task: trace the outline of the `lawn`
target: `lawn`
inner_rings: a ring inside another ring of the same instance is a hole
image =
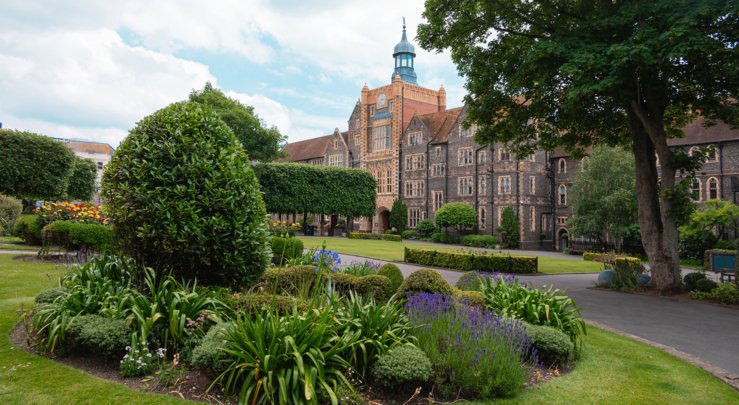
[[[428,249],[435,249],[441,251],[451,251],[463,249],[460,247],[451,247],[426,244],[420,244],[412,242],[396,242],[380,240],[370,240],[339,238],[307,237],[302,236],[298,238],[304,241],[305,248],[320,247],[325,240],[328,248],[341,253],[366,257],[382,260],[403,262],[404,247]],[[539,256],[539,272],[550,274],[577,273],[595,273],[600,271],[604,268],[601,263],[585,261],[578,257],[572,259],[562,258],[552,258]]]
[[[31,246],[22,244],[23,240],[19,238],[11,236],[0,236],[0,250],[21,250],[34,251],[34,252],[39,250],[39,246]]]
[[[739,402],[739,393],[701,370],[647,345],[591,327],[585,339],[585,351],[575,370],[565,376],[524,391],[516,398],[494,402],[506,404],[547,403],[551,404],[630,403],[677,403],[728,404]],[[103,380],[55,362],[11,347],[7,336],[19,319],[16,310],[31,307],[35,294],[50,287],[63,269],[57,265],[13,261],[11,255],[0,255],[0,379],[0,404],[91,404],[106,403],[155,404],[186,403],[178,398],[136,391],[119,384]]]

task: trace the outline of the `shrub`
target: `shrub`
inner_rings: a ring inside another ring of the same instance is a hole
[[[482,284],[481,278],[482,276],[479,272],[475,271],[470,271],[465,273],[460,277],[455,285],[455,287],[463,291],[479,291]]]
[[[389,278],[381,275],[355,276],[349,274],[339,273],[328,275],[333,284],[334,291],[341,295],[347,296],[352,292],[360,296],[365,299],[373,299],[377,302],[386,302],[395,292],[392,288],[392,284]]]
[[[25,243],[31,245],[36,245],[40,246],[42,241],[41,230],[38,215],[21,215],[16,223],[13,231],[13,235],[19,237],[24,240]]]
[[[431,238],[432,242],[437,243],[451,244],[454,243],[454,237],[453,237],[449,234],[445,232],[436,232],[431,235]]]
[[[379,263],[374,262],[369,260],[366,260],[362,262],[353,262],[340,269],[341,273],[349,274],[355,276],[361,276],[376,275],[380,267]]]
[[[405,203],[402,200],[398,199],[394,201],[390,212],[389,225],[394,228],[401,232],[405,230],[407,222],[408,214],[408,209]]]
[[[412,294],[417,294],[422,292],[443,294],[444,295],[448,295],[452,292],[451,287],[447,281],[438,273],[431,269],[421,269],[412,273],[404,280],[399,289],[398,292],[400,296],[406,296]]]
[[[274,310],[281,315],[292,315],[294,307],[300,313],[305,312],[308,308],[307,302],[299,298],[288,296],[264,293],[260,294],[254,294],[248,293],[237,296],[236,305],[247,313],[255,314],[270,310]]]
[[[460,304],[482,308],[486,308],[487,305],[485,297],[483,293],[479,291],[465,291],[454,288],[453,291],[453,297],[455,301]]]
[[[721,303],[728,304],[739,304],[739,289],[737,289],[736,285],[732,283],[721,283],[713,289],[710,294],[712,298]]]
[[[335,392],[339,405],[364,405],[365,403],[364,398],[358,393],[354,387],[350,386],[341,385],[336,388]],[[326,400],[327,403],[331,401]]]
[[[401,237],[400,235],[390,234],[383,234],[382,237],[383,240],[390,241],[394,241],[399,242],[401,241]]]
[[[461,244],[466,246],[488,248],[495,248],[498,243],[497,238],[491,235],[465,235],[461,237]]]
[[[501,215],[501,226],[495,230],[501,235],[501,244],[507,248],[517,248],[520,241],[520,234],[517,216],[512,207],[509,206],[504,209]]]
[[[239,286],[258,280],[270,259],[265,217],[266,211],[257,180],[241,145],[227,125],[211,109],[192,103],[182,102],[173,104],[141,120],[117,149],[103,176],[103,195],[122,251],[162,274],[172,269],[174,276],[191,279],[196,277],[205,284],[217,284]]]
[[[299,239],[295,238],[287,238],[276,236],[271,237],[271,246],[273,255],[272,262],[278,265],[282,265],[288,261],[300,256],[303,254],[304,246],[303,242]]]
[[[97,170],[97,165],[93,160],[86,158],[82,158],[75,156],[73,160],[73,165],[71,173],[68,180],[68,184],[66,194],[66,198],[73,200],[90,201],[92,198],[96,188]]]
[[[402,239],[416,239],[417,235],[417,231],[411,230],[404,230],[401,234]]]
[[[536,348],[539,361],[546,367],[553,367],[562,368],[571,360],[574,355],[574,346],[567,335],[563,332],[552,327],[526,324],[525,331],[533,346]]]
[[[700,280],[708,278],[704,272],[693,272],[685,275],[683,279],[684,286],[687,291],[696,291],[696,283]]]
[[[369,233],[365,232],[350,232],[349,235],[349,239],[364,239],[379,240],[383,238],[382,234]]]
[[[101,354],[109,358],[120,358],[131,341],[131,332],[123,319],[110,319],[97,315],[82,315],[72,319],[66,331],[67,336],[67,347],[72,350],[80,350],[92,354]]]
[[[68,295],[69,291],[65,288],[52,288],[54,289],[47,290],[42,292],[35,297],[35,302],[38,304],[45,304],[54,302],[57,297]]]
[[[23,207],[22,202],[15,198],[1,194],[0,195],[0,236],[10,234],[14,228],[15,224],[20,217]]]
[[[435,223],[429,220],[422,220],[417,223],[416,227],[416,231],[419,238],[428,238],[438,231],[438,228]]]
[[[455,306],[451,297],[438,294],[423,293],[408,298],[407,309],[411,323],[419,327],[415,329],[419,347],[428,355],[434,370],[434,385],[442,397],[453,397],[464,391],[467,397],[486,399],[496,396],[511,396],[521,390],[527,377],[527,372],[521,365],[528,363],[531,345],[517,320],[507,319],[492,312],[469,306]]]
[[[392,289],[393,293],[397,292],[404,279],[403,275],[399,268],[394,264],[390,263],[386,263],[378,270],[377,274],[387,277],[391,281]]]
[[[461,202],[451,202],[446,204],[445,204],[436,211],[435,216],[435,221],[438,226],[443,227],[453,226],[460,232],[466,228],[476,226],[477,222],[477,215],[474,208],[468,204]]]
[[[447,252],[419,249],[405,248],[404,257],[404,261],[410,263],[454,269],[464,271],[477,270],[487,272],[496,272],[516,274],[536,273],[538,268],[538,258],[533,256],[515,256],[496,254],[485,252],[453,251]]]
[[[266,292],[291,295],[305,297],[310,294],[315,287],[317,270],[315,265],[303,265],[286,268],[271,268],[264,272],[262,279]]]
[[[373,368],[373,374],[378,381],[384,386],[390,388],[394,388],[398,391],[398,386],[406,386],[409,384],[424,384],[431,376],[433,371],[431,362],[426,354],[420,349],[410,346],[402,346],[394,349],[386,354],[379,356]]]
[[[68,251],[91,251],[102,252],[107,250],[112,244],[112,230],[110,226],[102,225],[94,223],[76,223],[65,221],[55,221],[45,226],[42,231],[42,244],[47,251],[52,246],[58,246],[63,248]]]
[[[632,290],[637,284],[637,278],[646,271],[638,258],[618,257],[612,260],[608,260],[607,266],[612,268],[615,272],[615,277],[611,284],[611,288],[619,290],[628,291]]]
[[[229,362],[233,357],[223,349],[225,349],[226,331],[230,324],[226,323],[220,323],[213,326],[193,350],[190,361],[190,365],[204,371],[211,376],[217,376],[224,372],[227,368]]]
[[[691,291],[707,292],[711,292],[715,288],[717,287],[717,283],[712,280],[705,278],[704,278],[697,280],[694,284],[694,289]]]
[[[483,278],[483,284],[482,291],[486,298],[488,308],[503,316],[515,318],[536,325],[551,326],[567,334],[574,345],[577,352],[581,349],[581,335],[586,333],[585,325],[581,317],[580,310],[571,298],[563,294],[558,290],[551,287],[536,289],[525,286],[516,279],[511,281],[500,278]]]

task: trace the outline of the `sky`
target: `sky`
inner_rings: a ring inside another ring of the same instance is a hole
[[[371,89],[390,83],[393,66],[392,50],[402,34],[402,17],[406,18],[409,38],[416,48],[415,68],[420,86],[435,89],[445,86],[449,108],[461,105],[464,92],[463,83],[448,53],[425,52],[415,40],[418,23],[422,22],[423,0],[332,1],[188,0],[69,1],[11,0],[0,3],[0,118],[3,128],[26,130],[56,137],[84,139],[118,145],[137,121],[170,103],[186,99],[192,89],[201,89],[208,81],[242,103],[254,106],[256,113],[269,126],[275,125],[291,142],[331,133],[336,128],[343,130],[365,82]]]

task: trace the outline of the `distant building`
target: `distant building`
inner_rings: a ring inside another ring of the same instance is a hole
[[[78,157],[90,159],[95,162],[97,168],[96,183],[96,191],[92,201],[100,203],[99,193],[102,175],[104,169],[110,161],[111,158],[114,152],[114,148],[107,143],[103,143],[76,139],[53,138],[66,144]]]
[[[395,47],[393,55],[395,63],[391,84],[371,90],[365,85],[348,121],[348,132],[337,129],[330,135],[287,144],[284,150],[288,155],[283,161],[361,168],[370,171],[377,181],[377,211],[373,217],[357,220],[352,229],[381,232],[389,228],[389,209],[395,199],[402,199],[408,207],[408,227],[413,229],[421,219],[434,219],[434,213],[444,204],[450,202],[464,202],[474,207],[478,214],[477,232],[481,234],[494,234],[501,221],[502,210],[512,206],[519,220],[522,249],[563,249],[571,246],[567,221],[571,215],[569,194],[576,175],[581,169],[581,162],[561,150],[536,152],[520,160],[501,144],[478,145],[474,140],[476,125],[464,130],[466,107],[446,109],[446,93],[443,87],[438,90],[423,88],[416,83],[414,47],[408,42],[404,26],[401,41]],[[739,195],[739,132],[721,124],[706,129],[697,120],[685,128],[685,137],[671,140],[670,145],[696,151],[699,147],[714,146],[694,186],[695,201],[720,198],[736,202]]]

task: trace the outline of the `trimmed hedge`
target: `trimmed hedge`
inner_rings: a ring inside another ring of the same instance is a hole
[[[46,250],[52,246],[58,246],[68,251],[86,251],[90,250],[98,252],[106,251],[112,244],[113,236],[111,227],[99,224],[75,223],[67,221],[54,221],[44,227],[41,233],[42,237],[42,244]]]
[[[519,274],[538,273],[538,257],[530,256],[515,256],[495,254],[479,252],[442,252],[431,250],[415,249],[405,247],[404,262],[446,268],[465,271],[470,271],[474,270],[488,272],[497,272]]]
[[[628,265],[636,266],[641,264],[641,260],[635,257],[622,255],[618,255],[613,253],[589,252],[584,252],[583,255],[583,260],[587,261],[604,262],[622,261],[626,261]]]
[[[453,237],[449,234],[445,232],[436,232],[431,235],[431,238],[432,242],[437,243],[451,244],[455,242],[454,237]]]
[[[402,239],[416,239],[417,235],[417,232],[414,230],[404,230],[401,234]]]
[[[295,266],[287,268],[272,268],[268,269],[263,273],[262,278],[263,286],[267,293],[283,294],[290,295],[296,295],[301,292],[308,292],[314,287],[316,276],[316,266],[312,265],[304,265],[300,266]]]
[[[271,294],[266,293],[262,294],[248,294],[239,295],[236,300],[238,308],[252,314],[258,313],[264,310],[268,310],[272,308],[276,309],[280,315],[292,315],[293,307],[295,305],[298,312],[302,313],[306,311],[308,307],[307,303],[302,299],[290,296]]]
[[[51,303],[55,301],[58,297],[67,295],[69,292],[69,290],[65,288],[54,288],[42,292],[37,295],[34,300],[38,304],[47,303]]]
[[[26,244],[40,246],[42,243],[41,227],[38,215],[32,214],[34,215],[21,215],[14,226],[13,235],[22,238]]]
[[[275,236],[271,237],[271,246],[273,255],[272,260],[277,266],[288,261],[296,257],[299,257],[303,255],[304,245],[300,239],[294,238],[286,238]]]
[[[93,354],[102,354],[106,357],[113,359],[119,359],[125,351],[125,349],[131,342],[131,332],[126,324],[126,321],[121,319],[111,319],[96,315],[84,315],[75,317],[71,320],[65,332],[65,336],[67,344],[67,349],[75,351],[81,351]]]
[[[532,344],[537,349],[539,360],[547,367],[554,367],[561,368],[567,364],[574,356],[574,345],[567,334],[557,329],[547,326],[533,325],[528,323],[524,323],[527,335]]]
[[[470,271],[463,274],[458,280],[455,285],[455,287],[462,291],[479,291],[482,284],[482,275],[477,271]]]
[[[393,388],[397,391],[399,386],[404,388],[411,384],[414,388],[419,384],[425,383],[433,374],[433,369],[431,361],[425,353],[421,349],[411,346],[400,346],[387,353],[383,354],[377,358],[372,370],[374,376],[382,385],[388,388]]]
[[[226,346],[226,333],[230,323],[220,323],[213,326],[193,350],[190,361],[190,365],[194,367],[202,370],[209,376],[217,376],[224,372],[228,368],[228,364],[232,361],[232,356],[224,350]]]
[[[349,232],[349,239],[355,239],[376,240],[401,241],[401,236],[394,234],[382,234],[363,232]]]
[[[439,293],[443,295],[450,295],[452,292],[452,288],[446,280],[438,273],[431,269],[420,269],[409,275],[404,281],[398,291],[398,294],[403,297],[409,294],[414,294],[423,292],[434,293]]]
[[[498,240],[495,236],[489,235],[463,235],[460,241],[462,245],[474,247],[491,248],[495,248],[498,244]]]
[[[452,297],[456,303],[481,308],[486,308],[487,302],[484,294],[480,291],[469,291],[461,290],[457,288],[453,288],[453,292]]]
[[[403,282],[404,278],[402,273],[398,267],[394,264],[390,263],[385,263],[377,272],[378,275],[387,276],[390,280],[392,285],[393,293],[397,292],[398,289]]]
[[[365,299],[373,299],[377,302],[386,302],[395,293],[392,282],[388,277],[381,275],[358,276],[342,273],[334,273],[329,276],[333,283],[334,291],[347,297],[351,291]]]

